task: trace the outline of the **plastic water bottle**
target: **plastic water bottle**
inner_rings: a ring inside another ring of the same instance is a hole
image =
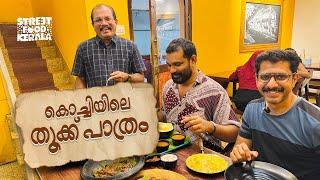
[[[306,67],[310,67],[312,63],[312,59],[309,57],[304,60],[304,64]]]

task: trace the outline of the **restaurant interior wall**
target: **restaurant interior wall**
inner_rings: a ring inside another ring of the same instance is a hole
[[[306,1],[302,0],[296,0],[295,13],[293,24],[292,47],[297,50],[298,53],[301,54],[302,58],[311,58],[313,63],[320,62],[320,38],[319,34],[320,30],[320,21],[317,19],[320,18],[320,13],[319,9],[320,5],[320,0],[310,0]]]
[[[32,17],[33,15],[32,7],[30,1],[28,0],[1,0],[0,3],[0,23],[16,23],[16,19],[19,17]]]
[[[200,1],[192,0],[192,39],[196,45],[198,50],[198,67],[206,74],[210,74],[218,72],[234,70],[238,66],[242,64],[247,60],[251,53],[239,53],[240,20],[241,14],[241,1],[226,0],[208,1]],[[53,0],[30,0],[33,8],[33,13],[38,16],[46,13],[54,18],[53,29],[54,37],[61,53],[67,62],[69,68],[72,67],[75,52],[78,44],[82,41],[95,35],[94,31],[91,24],[90,15],[92,7],[99,3],[105,3],[111,5],[117,13],[120,25],[124,25],[125,29],[125,33],[122,37],[130,39],[129,21],[127,0],[74,0],[67,1],[59,0],[51,1]],[[281,47],[283,48],[291,46],[291,32],[294,8],[294,0],[285,0],[283,4]]]
[[[192,39],[196,45],[198,50],[198,66],[204,73],[209,74],[225,71],[230,71],[242,64],[247,60],[251,53],[239,53],[240,18],[241,14],[241,1],[226,0],[210,1],[200,1],[192,0]],[[125,33],[123,37],[130,39],[127,0],[90,0],[85,1],[73,0],[68,1],[58,0],[53,1],[51,0],[30,0],[31,2],[19,0],[18,2],[24,4],[19,6],[27,8],[29,12],[26,16],[32,15],[32,9],[35,16],[44,15],[52,16],[54,20],[53,26],[53,31],[56,42],[63,56],[67,62],[68,67],[71,68],[72,66],[77,45],[82,41],[95,35],[90,20],[90,15],[92,7],[98,3],[105,3],[113,6],[119,18],[119,24],[124,25],[125,29]],[[289,47],[291,44],[291,33],[294,5],[294,0],[287,0],[283,2],[283,17],[282,26],[281,47]],[[22,11],[16,12],[18,14]]]
[[[87,29],[88,24],[86,14],[86,6],[84,0],[67,0],[69,1],[61,0],[30,0],[33,8],[34,16],[49,16],[53,18],[53,35],[55,42],[59,49],[69,69],[73,68],[72,67],[76,51],[78,45],[89,37],[88,28]]]
[[[244,64],[252,54],[252,52],[244,53],[239,52],[241,6],[242,1],[225,0],[211,1],[200,1],[192,0],[192,33],[193,41],[195,42],[199,52],[198,65],[206,74],[210,74],[219,72],[235,70],[237,66]],[[280,44],[281,48],[291,47],[292,27],[294,10],[294,0],[284,0],[282,8],[283,13],[282,18],[281,40]]]
[[[210,74],[218,72],[225,71],[232,68],[230,67],[231,63],[231,49],[228,49],[228,45],[232,40],[230,34],[227,32],[230,25],[230,11],[229,2],[224,0],[210,1],[204,1],[192,0],[192,40],[195,44],[197,49],[198,55],[198,60],[197,64],[200,69],[206,74]]]

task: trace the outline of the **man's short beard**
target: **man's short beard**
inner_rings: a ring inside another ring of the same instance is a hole
[[[182,84],[189,80],[192,75],[192,68],[191,70],[190,65],[187,69],[181,72],[177,73],[178,72],[174,73],[171,74],[173,82],[177,84]],[[179,77],[174,77],[177,76]]]

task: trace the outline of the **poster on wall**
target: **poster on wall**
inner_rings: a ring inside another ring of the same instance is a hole
[[[280,41],[281,14],[281,4],[279,3],[272,4],[273,1],[268,2],[264,1],[262,2],[249,0],[251,1],[247,1],[243,4],[242,11],[241,24],[240,47],[240,51],[252,51],[264,49],[268,49],[275,48],[279,47]]]
[[[280,11],[280,6],[278,5],[259,4],[255,3],[247,3],[246,6],[245,32],[244,44],[255,44],[276,43],[278,40],[279,27]]]

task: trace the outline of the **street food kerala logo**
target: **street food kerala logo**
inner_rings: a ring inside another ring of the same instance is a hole
[[[31,17],[29,18],[17,18],[17,41],[29,41],[48,40],[52,40],[52,17]]]

